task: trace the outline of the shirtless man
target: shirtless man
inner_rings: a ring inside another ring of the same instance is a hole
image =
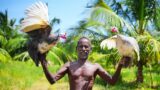
[[[114,85],[118,79],[119,76],[123,65],[125,65],[126,60],[127,60],[124,56],[119,63],[117,68],[116,71],[113,76],[111,76],[98,64],[93,64],[88,61],[87,60],[89,54],[91,50],[91,43],[89,39],[84,37],[83,37],[81,38],[80,38],[77,45],[78,59],[77,61],[73,62],[68,62],[54,75],[51,74],[48,70],[47,65],[45,59],[45,55],[41,55],[40,57],[42,66],[46,77],[51,84],[55,83],[56,81],[60,79],[66,74],[68,74],[70,87],[70,90],[92,90],[93,85],[96,77],[98,75],[104,80],[110,84]]]

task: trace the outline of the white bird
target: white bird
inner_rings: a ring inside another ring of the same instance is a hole
[[[107,47],[108,49],[117,48],[120,55],[123,56],[127,57],[131,57],[132,60],[136,54],[138,62],[140,59],[139,50],[140,52],[139,47],[139,46],[135,38],[127,36],[121,35],[122,34],[118,34],[116,35],[115,35],[109,38],[102,41],[100,45],[101,48],[103,49]],[[115,33],[115,30],[111,30],[114,31]]]

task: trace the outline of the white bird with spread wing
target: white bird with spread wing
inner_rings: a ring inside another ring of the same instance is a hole
[[[21,23],[21,30],[24,32],[28,32],[39,29],[40,28],[45,28],[49,26],[50,26],[49,23],[48,8],[46,4],[41,2],[38,2],[34,4],[26,9],[25,13],[26,17],[24,19]]]
[[[117,48],[120,55],[126,57],[130,57],[132,60],[133,58],[136,54],[138,62],[140,59],[139,50],[139,46],[135,38],[127,36],[121,35],[122,34],[118,34],[116,35],[115,35],[109,38],[102,41],[100,45],[101,48],[103,49],[107,47],[108,49]],[[118,29],[115,27],[114,27],[110,30],[114,33],[118,32]]]

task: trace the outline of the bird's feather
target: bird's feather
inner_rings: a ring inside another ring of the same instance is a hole
[[[45,27],[49,26],[49,19],[48,12],[48,8],[46,4],[41,2],[38,2],[32,5],[28,8],[27,8],[25,12],[26,16],[24,19],[23,21],[22,19],[21,26],[21,30],[24,32],[29,32],[33,30],[35,30],[41,28],[47,28]]]
[[[108,49],[115,48],[117,48],[119,52],[122,56],[125,56],[132,57],[134,53],[136,53],[138,61],[140,60],[139,51],[139,47],[137,41],[136,42],[135,38],[131,37],[118,34],[118,35],[113,36],[110,38],[103,40],[100,45],[103,50],[105,47],[108,47]]]
[[[111,37],[111,38],[103,40],[100,45],[101,48],[103,49],[107,47],[109,49],[116,48],[116,37]]]
[[[135,54],[137,54],[137,59],[139,61],[140,60],[140,55],[139,55],[140,50],[139,50],[139,46],[138,43],[135,38],[132,37],[129,37],[129,36],[124,36],[124,35],[116,35],[119,36],[122,40],[124,42],[124,44],[126,43],[128,43],[128,45],[123,45],[123,46],[126,46],[124,48],[128,49],[127,48],[133,49],[135,51]],[[131,52],[131,51],[128,51],[128,52]],[[133,53],[133,50],[132,53]],[[127,50],[126,51],[127,51]]]

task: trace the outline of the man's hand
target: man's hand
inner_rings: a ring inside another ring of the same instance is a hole
[[[121,65],[124,67],[128,67],[129,66],[131,62],[131,58],[129,57],[125,57],[123,56],[119,63]]]

